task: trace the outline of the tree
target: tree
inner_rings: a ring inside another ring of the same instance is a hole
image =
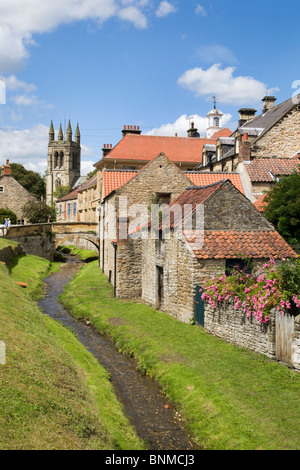
[[[53,196],[57,199],[60,199],[66,195],[71,191],[71,187],[69,186],[65,186],[61,185],[53,192]]]
[[[16,214],[12,211],[8,209],[2,208],[0,208],[0,224],[4,224],[5,220],[5,218],[9,218],[10,219],[12,224],[15,225],[17,222],[17,218]]]
[[[23,209],[23,213],[30,223],[47,223],[50,217],[53,222],[56,218],[56,211],[55,207],[51,207],[46,205],[39,201],[31,201],[26,203]]]
[[[23,165],[15,163],[10,164],[11,168],[11,173],[14,178],[30,193],[38,199],[45,198],[46,194],[46,186],[45,179],[38,173],[24,168]]]
[[[264,214],[270,222],[274,224],[276,228],[283,238],[290,243],[300,242],[300,171],[291,175],[282,178],[281,181],[277,182],[267,195],[265,200],[267,205],[266,205]]]

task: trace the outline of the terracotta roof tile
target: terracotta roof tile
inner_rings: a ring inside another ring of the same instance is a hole
[[[135,170],[108,170],[104,169],[102,173],[103,194],[103,198],[104,198],[113,191],[121,187],[137,174],[138,170],[134,171]]]
[[[296,171],[299,165],[299,160],[292,158],[255,158],[251,163],[244,165],[247,171],[252,182],[273,182],[272,174],[274,177],[281,176],[286,176],[290,175],[294,171]]]
[[[212,258],[215,259],[227,259],[244,257],[257,258],[262,258],[267,259],[272,257],[276,259],[291,257],[298,257],[294,251],[280,235],[277,231],[205,231],[203,246],[199,248],[200,233],[192,232],[184,232],[185,237],[197,258],[204,259]]]
[[[257,201],[254,202],[254,206],[261,212],[264,212],[264,209],[266,205],[265,198],[266,198],[266,194],[264,194],[258,198]]]
[[[206,138],[176,137],[158,136],[144,135],[126,134],[119,142],[102,160],[105,161],[125,159],[128,160],[142,160],[149,161],[154,159],[159,154],[163,152],[170,161],[177,162],[200,163],[202,160],[202,150],[204,144],[216,144],[218,136],[227,136],[233,133],[227,128],[218,131],[217,135],[210,139]]]
[[[229,179],[234,186],[243,194],[245,194],[241,177],[239,173],[205,172],[185,172],[186,176],[190,179],[195,186],[206,186],[225,179]]]

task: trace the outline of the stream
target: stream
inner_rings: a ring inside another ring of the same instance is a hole
[[[108,337],[96,331],[93,327],[75,319],[61,304],[58,299],[66,284],[70,282],[84,263],[72,256],[67,256],[67,262],[63,264],[59,272],[51,274],[48,278],[44,279],[44,298],[38,303],[45,314],[57,320],[74,331],[78,339],[109,373],[118,400],[122,403],[124,411],[140,438],[146,441],[149,450],[197,450],[185,429],[180,415],[164,395],[158,383],[148,377],[143,375],[137,370],[135,360],[119,353],[116,347]]]

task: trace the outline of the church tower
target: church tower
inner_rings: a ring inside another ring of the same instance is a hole
[[[211,138],[215,132],[216,132],[222,129],[222,119],[224,115],[220,110],[216,108],[216,99],[217,98],[213,97],[214,103],[214,109],[211,110],[207,115],[207,138]]]
[[[80,133],[78,123],[77,126],[75,136],[75,141],[72,140],[72,130],[70,120],[69,121],[65,138],[64,137],[61,123],[58,134],[58,140],[55,140],[55,134],[52,120],[49,131],[48,156],[46,180],[46,192],[47,190],[46,201],[47,205],[52,205],[55,200],[53,194],[59,186],[69,186],[72,188],[76,186],[76,181],[80,178],[81,168],[81,156]]]

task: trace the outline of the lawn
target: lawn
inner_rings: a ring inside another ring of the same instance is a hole
[[[112,288],[95,261],[83,268],[66,288],[62,300],[65,306],[70,309],[75,317],[91,321],[97,329],[110,335],[118,346],[120,351],[134,357],[140,370],[158,380],[169,397],[177,406],[186,420],[188,427],[198,444],[209,450],[291,450],[300,448],[300,374],[261,355],[237,347],[208,334],[198,326],[184,324],[163,313],[136,301],[123,301],[113,297]]]
[[[6,348],[6,357],[5,364],[0,364],[0,450],[112,450],[144,449],[144,443],[140,441],[124,414],[121,406],[116,398],[107,373],[98,362],[79,342],[74,334],[58,322],[51,319],[42,313],[33,300],[40,297],[42,283],[41,278],[57,267],[46,260],[36,257],[26,255],[14,259],[7,267],[0,263],[0,341],[4,341]],[[14,281],[28,282],[27,290],[19,286]]]

